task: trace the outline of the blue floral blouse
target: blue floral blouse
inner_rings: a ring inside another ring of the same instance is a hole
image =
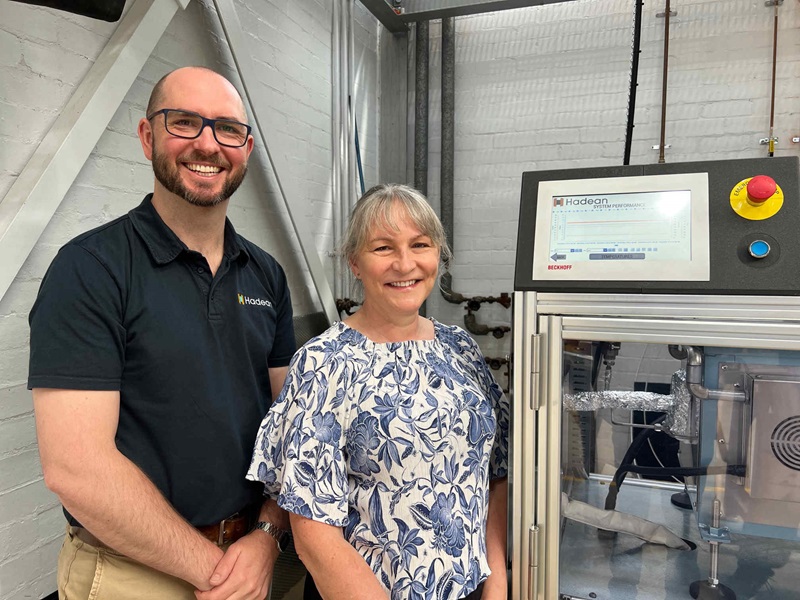
[[[344,529],[344,536],[358,551],[394,599],[456,600],[470,594],[489,574],[485,538],[489,480],[507,476],[509,410],[507,400],[493,378],[475,341],[464,330],[434,322],[434,340],[375,343],[340,321],[301,348],[293,358],[283,390],[261,424],[247,478],[265,483],[265,491],[285,510]]]

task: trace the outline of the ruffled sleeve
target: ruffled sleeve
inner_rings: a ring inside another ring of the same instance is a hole
[[[265,494],[277,499],[277,503],[286,510],[314,520],[337,526],[346,526],[348,522],[348,485],[345,459],[343,454],[344,442],[343,432],[347,416],[347,407],[344,402],[347,372],[346,361],[333,355],[330,340],[326,341],[324,334],[303,347],[292,360],[284,386],[278,398],[263,420],[257,436],[253,457],[247,475],[248,479],[265,483]]]

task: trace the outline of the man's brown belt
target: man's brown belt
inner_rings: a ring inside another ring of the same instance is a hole
[[[215,524],[195,528],[205,537],[219,546],[233,543],[251,531],[256,515],[253,510],[243,510]],[[81,541],[95,547],[102,548],[109,548],[105,544],[84,528],[76,527],[73,532]]]
[[[254,511],[241,511],[217,523],[207,526],[197,527],[198,531],[206,538],[220,546],[234,542],[245,535],[251,530],[255,520],[251,514]]]

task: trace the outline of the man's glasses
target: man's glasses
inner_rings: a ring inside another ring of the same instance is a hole
[[[217,142],[221,145],[231,147],[240,147],[244,146],[251,131],[251,126],[236,121],[224,119],[208,119],[196,113],[177,109],[161,109],[147,116],[148,121],[163,113],[165,122],[165,128],[168,133],[174,136],[187,139],[194,139],[200,136],[205,126],[210,126]]]

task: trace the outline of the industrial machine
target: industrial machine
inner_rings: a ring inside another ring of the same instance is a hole
[[[523,176],[516,263],[514,309],[514,396],[512,426],[512,597],[519,600],[734,599],[800,600],[800,161],[795,157],[529,172]]]

